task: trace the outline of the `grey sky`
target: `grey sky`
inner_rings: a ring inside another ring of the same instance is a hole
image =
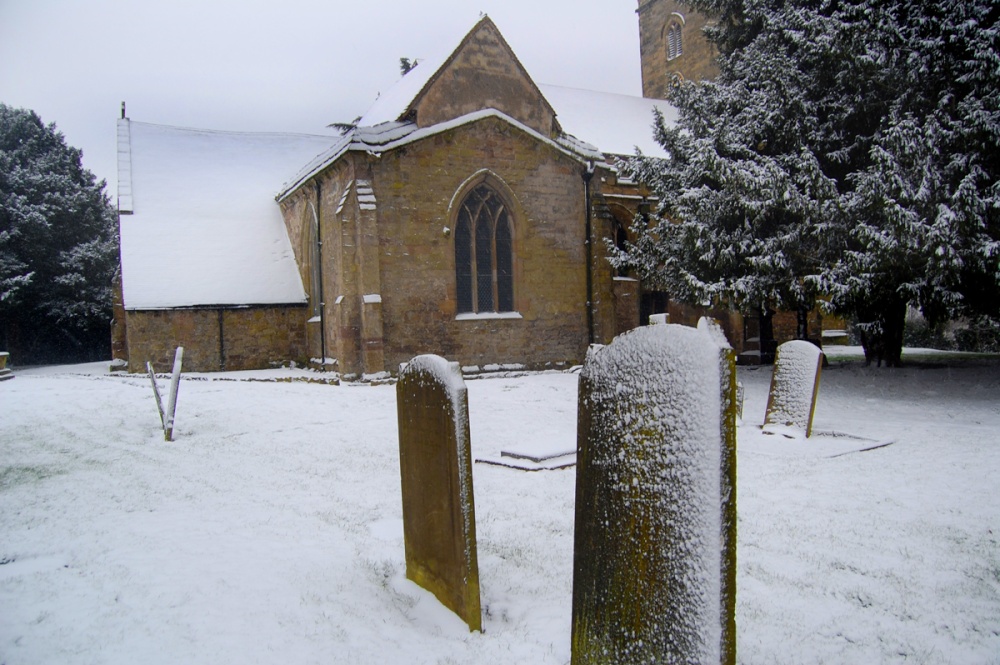
[[[123,99],[133,120],[199,128],[325,133],[327,123],[352,121],[399,78],[399,57],[418,58],[459,37],[474,25],[482,11],[489,14],[536,82],[641,95],[636,0],[427,0],[423,2],[282,0],[167,0],[0,0],[0,101],[9,105],[34,109],[46,123],[55,122],[69,144],[84,150],[84,166],[108,182],[108,194],[115,195],[115,122]]]

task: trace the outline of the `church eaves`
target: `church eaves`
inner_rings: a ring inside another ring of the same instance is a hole
[[[497,118],[530,135],[534,138],[579,161],[603,161],[604,155],[596,147],[569,135],[562,134],[554,139],[540,134],[533,129],[495,109],[485,109],[425,128],[420,128],[414,123],[385,123],[372,127],[358,127],[348,131],[340,141],[308,164],[284,185],[275,199],[280,202],[292,194],[312,178],[348,153],[354,151],[378,155],[456,128],[491,117]]]

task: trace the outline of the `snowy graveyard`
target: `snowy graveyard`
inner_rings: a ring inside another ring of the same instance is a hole
[[[6,663],[255,663],[568,663],[570,658],[575,467],[529,472],[488,464],[473,464],[483,631],[474,632],[431,594],[406,579],[395,386],[335,386],[283,380],[315,376],[299,370],[185,376],[173,443],[165,443],[145,375],[108,375],[104,364],[69,368],[17,369],[17,380],[0,383],[0,661]],[[771,368],[738,368],[746,399],[738,437],[737,662],[995,663],[1000,649],[1000,450],[1000,360],[926,363],[895,370],[868,368],[858,359],[825,369],[813,427],[818,432],[848,432],[856,437],[798,440],[761,435]],[[548,446],[576,429],[578,375],[569,372],[467,381],[473,457],[499,457],[503,449]],[[861,452],[870,442],[893,443]]]

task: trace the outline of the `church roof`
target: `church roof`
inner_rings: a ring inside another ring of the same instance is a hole
[[[611,155],[633,155],[637,148],[644,154],[656,157],[666,157],[665,150],[654,140],[654,109],[658,109],[663,115],[668,128],[677,122],[677,110],[665,100],[654,99],[550,85],[540,83],[539,88],[555,110],[559,121],[564,131],[597,147],[601,152]]]
[[[284,186],[278,196],[279,201],[349,151],[381,153],[434,134],[491,115],[509,122],[540,140],[551,144],[578,159],[603,162],[607,156],[635,154],[636,149],[648,155],[666,157],[663,149],[654,140],[654,109],[661,111],[669,127],[676,121],[676,111],[667,101],[548,85],[535,86],[488,16],[484,17],[462,39],[440,42],[444,44],[458,43],[422,60],[385,93],[381,95],[335,145],[299,170]],[[480,29],[492,30],[509,54],[512,61],[533,89],[540,94],[542,103],[556,115],[559,127],[555,137],[545,136],[504,112],[490,108],[462,115],[425,128],[412,121],[412,114],[422,96]]]
[[[407,120],[423,94],[457,57],[478,32],[482,30],[493,34],[500,43],[514,68],[528,81],[530,86],[537,92],[537,87],[490,17],[483,15],[472,28],[463,35],[442,38],[438,43],[442,46],[426,58],[418,59],[412,68],[393,86],[384,94],[379,96],[369,109],[358,121],[358,126],[372,126],[385,122],[400,121]],[[543,99],[542,104],[549,103]]]
[[[415,65],[395,84],[384,93],[379,95],[369,108],[358,120],[358,126],[374,126],[384,123],[398,121],[405,115],[408,108],[432,78],[454,54],[459,46],[448,46],[433,53],[428,57],[419,59]],[[460,45],[461,40],[441,40],[439,44]]]
[[[281,188],[277,197],[279,201],[293,192],[310,179],[349,151],[356,151],[377,154],[398,148],[410,143],[471,123],[490,117],[498,118],[560,151],[577,159],[594,161],[603,159],[604,155],[595,147],[568,135],[563,135],[553,139],[542,135],[518,121],[495,109],[485,109],[425,128],[420,128],[413,122],[387,122],[372,126],[360,126],[347,131],[340,140],[309,162]]]
[[[665,156],[663,149],[654,141],[653,122],[653,109],[659,109],[669,126],[677,121],[677,110],[667,101],[634,96],[539,84],[537,87],[555,113],[563,132],[596,147],[607,155],[633,155],[637,148],[647,155]],[[462,38],[440,41],[446,46],[426,59],[421,60],[391,88],[377,99],[357,123],[359,127],[371,127],[384,123],[404,120],[416,101],[431,82],[456,55],[471,36],[488,17],[483,17],[477,25]]]
[[[304,303],[306,298],[282,217],[273,197],[276,185],[290,172],[330,146],[337,137],[270,133],[225,132],[162,126],[119,119],[119,142],[121,255],[124,304],[127,309],[157,309],[206,306]]]

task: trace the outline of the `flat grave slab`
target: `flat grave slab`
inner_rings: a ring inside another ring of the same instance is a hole
[[[773,435],[756,427],[748,426],[738,428],[738,441],[737,448],[740,454],[747,453],[757,455],[792,458],[831,458],[858,452],[863,452],[885,447],[895,443],[895,439],[890,438],[880,439],[864,437],[843,432],[814,430],[806,443],[805,437],[793,438]]]
[[[499,456],[493,455],[481,455],[476,457],[476,462],[529,471],[550,470],[566,468],[576,465],[577,451],[576,440],[561,440],[541,444],[537,442],[508,446],[502,449]],[[576,436],[574,431],[570,436]]]

